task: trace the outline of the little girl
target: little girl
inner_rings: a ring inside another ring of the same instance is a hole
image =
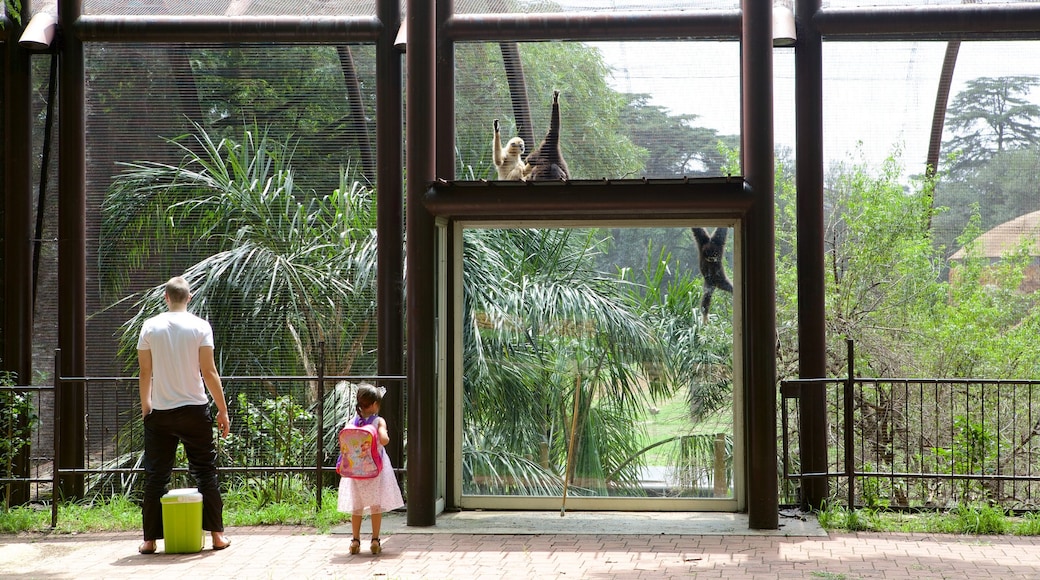
[[[369,384],[362,384],[358,386],[356,397],[356,415],[351,422],[357,426],[368,424],[375,425],[378,432],[379,451],[382,455],[382,469],[376,477],[368,479],[341,478],[338,500],[338,511],[351,514],[351,521],[353,536],[350,546],[350,554],[360,553],[360,533],[363,514],[369,513],[371,518],[372,536],[370,547],[372,554],[381,553],[380,532],[382,513],[402,507],[404,503],[390,460],[384,448],[389,441],[386,421],[378,415],[385,388],[377,388]]]

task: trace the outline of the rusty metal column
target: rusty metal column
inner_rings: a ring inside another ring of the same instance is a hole
[[[32,195],[32,137],[33,133],[31,56],[29,51],[21,47],[18,41],[32,11],[30,2],[23,1],[23,26],[8,21],[4,67],[5,73],[3,101],[4,138],[3,153],[6,162],[3,171],[4,179],[3,270],[2,279],[4,313],[2,332],[3,370],[15,374],[18,385],[32,384],[33,273],[32,268],[32,226],[33,222]],[[20,505],[30,500],[28,484],[10,484],[7,505]],[[25,449],[14,458],[14,475],[29,477],[29,450]]]
[[[85,72],[83,42],[73,33],[72,24],[82,14],[82,0],[59,0],[59,25],[61,33],[59,80],[59,208],[58,225],[58,343],[62,353],[62,376],[85,376],[85,260],[86,229],[85,224],[86,199],[85,188]],[[61,468],[84,468],[85,400],[85,385],[80,382],[64,386],[63,392],[61,434],[62,447]],[[62,477],[60,492],[65,499],[83,497],[83,475]]]
[[[798,40],[795,46],[796,164],[797,216],[798,322],[799,378],[823,378],[826,374],[826,353],[824,243],[822,80],[822,39],[811,18],[820,8],[821,0],[797,0],[796,15]],[[803,385],[799,402],[799,443],[802,473],[822,473],[827,471],[826,404],[825,384]],[[801,501],[803,508],[819,509],[827,498],[829,483],[826,477],[806,477],[801,480]]]
[[[404,231],[402,185],[403,162],[401,132],[403,128],[402,97],[402,54],[393,46],[400,23],[400,0],[379,0],[378,9],[383,28],[376,46],[376,148],[377,240],[381,240],[377,248],[377,369],[379,375],[405,375],[404,354],[403,239]],[[395,435],[386,449],[394,466],[405,466],[403,453],[405,383],[388,384],[388,395],[381,409]]]
[[[408,392],[407,407],[408,427],[407,464],[407,526],[432,526],[436,520],[436,420],[435,315],[436,309],[435,296],[436,256],[434,220],[422,203],[422,198],[435,177],[434,157],[436,128],[436,50],[435,3],[428,0],[408,0],[406,11],[408,43],[406,54],[406,143],[405,152],[406,174],[406,301]]]
[[[30,52],[20,46],[18,40],[32,11],[30,2],[22,2],[23,22],[20,26],[10,21],[5,44],[6,51],[3,104],[4,134],[4,246],[3,299],[4,309],[3,334],[3,370],[16,373],[18,384],[27,385],[31,383],[33,306],[32,301],[32,226],[33,222],[32,191],[32,156],[33,118],[31,98],[32,82]]]
[[[747,501],[750,529],[778,529],[778,513],[775,326],[774,193],[772,23],[771,0],[743,0],[741,47],[742,123],[744,174],[754,193],[754,202],[745,225],[744,240],[746,307],[747,322],[744,326],[746,398],[745,431],[747,435]]]
[[[444,373],[442,383],[446,385],[445,415],[438,425],[439,435],[447,442],[444,457],[445,473],[439,474],[444,477],[443,493],[446,507],[452,506],[457,493],[454,476],[461,460],[461,442],[456,441],[455,433],[462,431],[455,426],[463,418],[455,413],[454,385],[462,380],[462,376],[457,376],[454,362],[462,345],[453,341],[461,313],[456,312],[454,296],[462,294],[462,288],[455,285],[455,250],[452,225],[448,224],[448,234],[445,238],[446,246],[440,249],[446,258],[446,276],[436,287],[442,294],[445,306],[438,333],[444,340],[444,360],[449,362],[439,371]],[[436,10],[436,70],[435,74],[436,94],[436,127],[434,139],[435,155],[435,173],[438,178],[455,179],[455,41],[446,34],[444,24],[454,15],[454,0],[438,0]]]

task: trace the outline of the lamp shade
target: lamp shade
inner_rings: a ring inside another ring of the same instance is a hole
[[[774,5],[772,15],[773,47],[784,47],[793,46],[796,42],[796,28],[794,15],[792,10],[786,6],[778,5]]]
[[[34,14],[25,28],[19,40],[19,45],[28,50],[47,50],[50,46],[54,38],[57,26],[57,21],[56,16],[47,12],[39,12]]]

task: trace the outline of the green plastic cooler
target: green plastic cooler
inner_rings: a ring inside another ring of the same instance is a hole
[[[165,553],[196,553],[201,551],[203,546],[202,513],[202,495],[195,488],[173,489],[161,498]]]

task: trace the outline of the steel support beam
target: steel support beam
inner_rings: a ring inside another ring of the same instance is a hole
[[[86,276],[86,200],[85,155],[86,148],[85,127],[85,69],[83,43],[73,35],[65,34],[61,40],[59,76],[59,206],[58,225],[58,344],[62,354],[62,376],[85,376]],[[82,382],[63,386],[61,408],[61,468],[83,468],[85,459],[83,445],[85,433],[85,386]],[[59,0],[59,30],[65,30],[82,12],[82,0]],[[83,497],[83,475],[69,475],[61,479],[61,496],[66,499]]]
[[[688,180],[641,180],[546,182],[438,182],[427,193],[423,201],[427,209],[437,217],[475,221],[525,220],[596,219],[659,219],[663,216],[677,219],[692,218],[742,218],[752,204],[753,195],[740,178],[707,178]],[[632,208],[632,199],[640,199],[639,208]]]
[[[612,13],[600,13],[470,14],[454,15],[446,22],[445,33],[454,41],[512,41],[601,40],[605,41],[677,39],[737,39],[740,35],[741,11],[702,11],[676,12],[668,11],[636,12],[620,11]]]
[[[19,45],[17,39],[24,27],[8,20],[4,31],[16,41],[4,43],[5,75],[3,82],[4,162],[4,213],[3,236],[4,268],[2,281],[4,313],[3,332],[3,370],[15,373],[19,384],[27,385],[32,383],[33,274],[32,270],[33,180],[33,140],[32,79],[30,53]],[[29,19],[31,5],[24,1],[25,21]]]
[[[434,324],[435,334],[431,334],[429,344],[444,344],[443,361],[449,361],[436,371],[444,376],[436,375],[440,384],[446,387],[444,413],[437,428],[438,436],[445,437],[444,465],[448,466],[447,473],[441,474],[437,481],[443,481],[445,507],[456,507],[448,503],[461,494],[461,490],[456,489],[455,466],[460,466],[462,461],[462,441],[456,442],[456,434],[463,431],[459,427],[462,417],[456,411],[454,386],[461,383],[462,379],[454,362],[463,346],[450,338],[456,336],[456,325],[460,323],[462,313],[456,312],[454,296],[462,295],[463,287],[455,285],[455,278],[451,273],[456,266],[454,259],[456,250],[454,243],[455,237],[449,229],[447,237],[436,235],[431,241],[433,256],[439,258],[437,251],[445,258],[445,277],[438,281],[436,263],[429,262],[430,275],[433,280],[434,304],[438,309],[430,312],[430,317],[441,320],[441,324]],[[454,0],[437,0],[435,9],[436,29],[435,113],[434,158],[434,177],[454,178],[456,158],[455,153],[456,122],[455,105],[455,44],[446,32],[445,24],[455,11]],[[441,239],[445,240],[445,246],[439,249],[434,241]],[[440,310],[441,302],[445,307]]]
[[[400,22],[400,0],[378,0],[379,19],[386,24],[376,44],[376,167],[377,239],[395,242],[377,244],[377,368],[379,376],[404,375],[404,256],[402,242],[404,234],[402,129],[403,125],[403,99],[402,54],[393,45]],[[394,466],[404,466],[405,402],[405,383],[390,385],[382,407],[383,414],[394,433],[387,450]]]
[[[743,163],[745,178],[754,193],[754,204],[744,223],[744,314],[746,318],[742,332],[744,347],[746,466],[747,481],[746,490],[749,526],[753,529],[778,529],[776,382],[775,319],[776,311],[775,298],[774,177],[772,27],[772,2],[768,0],[743,0],[741,52]]]
[[[257,42],[318,44],[322,43],[377,42],[383,26],[380,18],[372,16],[301,17],[287,16],[116,16],[83,15],[76,19],[72,28],[76,37],[85,42],[200,43]],[[394,39],[395,28],[387,33]]]
[[[424,0],[408,0],[406,11],[408,46],[406,53],[406,146],[405,150],[406,180],[406,303],[408,388],[407,505],[407,526],[431,526],[436,524],[436,499],[438,488],[436,464],[437,416],[437,379],[435,361],[435,297],[436,257],[434,220],[421,202],[427,188],[435,179],[435,137],[437,133],[436,96],[437,90],[436,75],[437,65],[435,3]]]
[[[889,40],[1010,39],[1040,38],[1040,4],[970,4],[966,5],[939,5],[904,7],[831,8],[816,10],[811,17],[813,25],[826,40]]]
[[[32,224],[33,220],[33,124],[31,55],[15,41],[4,43],[3,118],[4,153],[3,182],[3,273],[0,279],[3,295],[0,301],[4,308],[2,334],[3,370],[14,374],[17,385],[30,385],[32,381],[32,335],[34,311],[33,297],[34,293]],[[9,505],[20,505],[32,500],[27,483],[10,484],[6,499]],[[29,448],[21,449],[12,459],[12,476],[29,477]],[[24,27],[6,19],[4,33],[17,41]],[[31,6],[26,0],[22,5],[24,12],[23,22],[28,22]]]
[[[795,46],[796,183],[798,291],[798,357],[800,378],[823,378],[827,371],[824,250],[824,185],[822,51],[822,38],[809,19],[800,16],[815,13],[820,7],[820,0],[797,0],[796,14],[798,40]],[[825,400],[824,385],[807,386],[801,390],[799,418],[800,447],[803,474],[826,472],[827,450]],[[824,478],[803,478],[801,482],[801,501],[804,508],[819,509],[828,496],[828,480]]]

